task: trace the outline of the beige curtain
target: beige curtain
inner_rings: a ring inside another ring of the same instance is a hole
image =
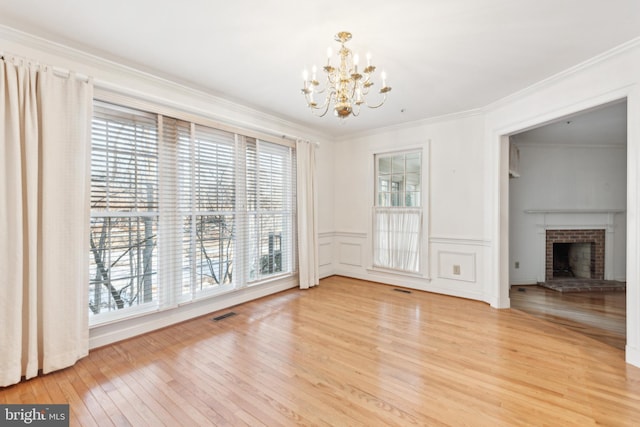
[[[422,243],[421,236],[422,212],[421,208],[379,207],[374,207],[373,266],[414,273],[420,273],[420,250]]]
[[[301,289],[306,289],[315,286],[319,283],[318,260],[318,241],[316,171],[316,144],[308,141],[296,140],[297,200],[298,232],[299,279]]]
[[[88,313],[87,309],[90,148],[90,128],[92,97],[91,82],[81,81],[74,76],[60,77],[49,67],[32,65],[21,59],[7,58],[0,61],[0,277],[2,293],[0,301],[0,386],[6,386],[37,375],[40,368],[45,373],[69,366],[88,353]]]

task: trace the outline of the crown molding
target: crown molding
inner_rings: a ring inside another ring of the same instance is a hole
[[[640,37],[637,37],[591,58],[540,81],[489,104],[481,109],[484,113],[488,113],[526,97],[531,94],[551,86],[584,70],[589,69],[610,59],[634,49],[640,47]]]
[[[325,141],[334,141],[333,137],[282,118],[243,104],[235,102],[214,93],[209,89],[202,88],[185,82],[180,82],[131,66],[57,42],[0,24],[0,39],[8,41],[67,60],[77,62],[87,67],[101,70],[106,74],[113,73],[127,76],[190,98],[214,105],[229,112],[254,117],[258,121],[269,125],[250,123],[236,118],[229,114],[221,114],[194,108],[190,105],[186,105],[102,78],[84,70],[73,70],[79,73],[91,76],[96,87],[155,102],[185,111],[200,114],[206,114],[208,118],[274,135],[295,139],[301,138]],[[20,52],[4,52],[0,53],[20,55]],[[61,64],[49,64],[55,67]],[[28,58],[36,60],[39,58]]]
[[[484,114],[484,112],[482,108],[468,110],[442,115],[425,118],[413,121],[400,123],[395,125],[387,126],[350,134],[336,138],[335,141],[338,142],[353,140],[373,135],[376,135],[384,133],[401,131],[436,124],[478,116]]]

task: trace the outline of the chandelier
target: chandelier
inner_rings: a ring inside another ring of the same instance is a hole
[[[327,63],[323,68],[326,74],[326,81],[323,88],[317,79],[317,66],[312,67],[310,80],[308,70],[304,69],[303,76],[304,86],[302,90],[308,105],[313,113],[323,117],[332,105],[334,113],[340,119],[359,115],[361,105],[365,105],[370,108],[377,108],[383,105],[386,100],[386,95],[391,89],[386,83],[386,72],[381,73],[382,86],[378,92],[382,97],[379,103],[371,105],[366,101],[374,83],[372,79],[376,67],[371,64],[371,54],[366,54],[366,65],[362,70],[362,75],[359,71],[359,57],[344,45],[352,38],[351,33],[343,31],[336,34],[335,38],[341,45],[338,54],[338,61],[337,68],[331,65],[332,52],[331,48],[327,48]],[[324,95],[324,101],[320,104],[316,101],[318,95]]]

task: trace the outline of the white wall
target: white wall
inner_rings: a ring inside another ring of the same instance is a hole
[[[335,215],[334,256],[335,273],[343,275],[476,299],[483,299],[483,287],[481,281],[487,243],[483,236],[484,213],[483,180],[482,145],[484,118],[475,112],[414,123],[396,128],[390,128],[335,143]],[[425,185],[423,196],[425,211],[426,265],[422,275],[418,277],[385,273],[371,268],[371,212],[374,190],[374,154],[416,148],[424,149],[423,172]],[[453,265],[460,265],[460,274],[453,274]]]
[[[610,249],[612,265],[606,265],[605,279],[625,280],[626,273],[626,145],[607,144],[587,146],[575,142],[551,144],[531,142],[517,144],[520,152],[520,177],[509,180],[510,187],[509,200],[510,204],[509,221],[510,284],[529,284],[544,281],[544,237],[544,226],[555,220],[551,215],[562,215],[563,225],[575,225],[581,227],[586,223],[598,228],[606,227],[608,239],[613,245]],[[555,213],[544,213],[540,210],[566,211]],[[611,228],[604,222],[612,221]]]
[[[335,204],[334,190],[336,186],[334,168],[335,148],[334,150],[335,143],[324,140],[317,152],[317,162],[318,168],[317,173],[318,185],[318,210],[319,222],[318,226],[319,240],[318,254],[319,262],[319,274],[321,278],[330,276],[334,274],[333,257],[333,232],[335,229],[335,218],[334,214]]]

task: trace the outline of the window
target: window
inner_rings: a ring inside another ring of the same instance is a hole
[[[248,224],[250,247],[249,270],[247,280],[252,282],[290,270],[293,262],[291,249],[293,245],[293,233],[285,231],[293,227],[293,201],[291,195],[294,193],[292,171],[294,163],[293,152],[287,147],[261,141],[248,140],[246,153],[247,169],[246,179]],[[283,247],[288,249],[283,252]]]
[[[235,237],[238,214],[236,208],[236,176],[238,172],[236,165],[236,139],[233,133],[172,119],[163,118],[165,133],[165,138],[169,137],[178,147],[178,178],[177,193],[168,195],[169,204],[177,197],[178,201],[182,240],[181,245],[182,252],[180,301],[196,298],[212,290],[230,288],[224,285],[233,284],[233,273],[237,250]]]
[[[294,255],[295,205],[295,152],[293,146],[264,141],[225,130],[95,100],[92,136],[91,209],[89,310],[92,324],[124,317],[143,311],[164,309],[197,299],[261,283],[268,279],[292,274],[296,268]]]
[[[377,206],[386,207],[421,207],[421,202],[420,197],[421,193],[420,189],[421,179],[421,157],[419,152],[376,156],[377,186]]]
[[[422,218],[421,199],[422,164],[420,151],[375,155],[375,162],[376,187],[375,194],[373,246],[373,265],[377,267],[414,273],[418,273],[420,269],[421,227]]]
[[[154,115],[123,108],[106,108],[99,104],[94,106],[94,115],[92,129],[90,259],[89,307],[93,314],[102,313],[140,305],[157,299],[157,233],[159,213],[158,192],[158,131]]]

